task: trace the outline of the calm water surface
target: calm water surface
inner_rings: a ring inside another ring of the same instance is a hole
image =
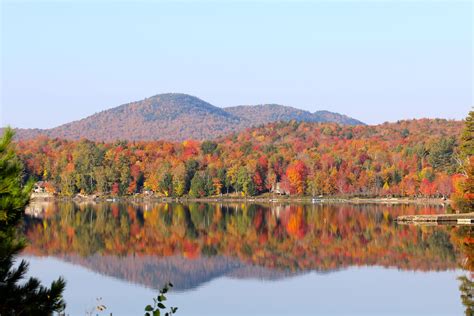
[[[238,204],[152,204],[115,203],[77,204],[69,202],[31,204],[25,230],[31,244],[23,255],[30,263],[30,273],[49,283],[60,275],[66,278],[67,314],[84,315],[93,309],[99,296],[108,309],[100,315],[143,315],[143,307],[151,302],[158,288],[169,280],[176,285],[169,295],[169,304],[180,307],[177,315],[463,315],[467,307],[461,296],[472,289],[472,227],[422,226],[399,226],[392,219],[401,214],[445,212],[439,206],[329,205],[276,204],[272,205]]]

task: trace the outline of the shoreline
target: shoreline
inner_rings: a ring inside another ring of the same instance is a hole
[[[87,202],[143,202],[166,203],[193,203],[197,202],[204,203],[280,203],[329,204],[382,204],[389,205],[406,204],[437,205],[448,206],[452,202],[448,199],[438,198],[370,198],[352,197],[352,198],[332,196],[328,197],[320,197],[316,198],[304,196],[302,197],[271,197],[267,196],[263,197],[232,197],[226,196],[198,198],[178,198],[150,196],[126,196],[110,197],[104,196],[100,197],[94,196],[77,195],[73,197],[58,196],[46,194],[37,195],[33,194],[30,201],[64,201]]]

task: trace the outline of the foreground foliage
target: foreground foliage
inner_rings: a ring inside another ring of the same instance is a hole
[[[175,314],[178,309],[177,307],[170,307],[169,311],[167,312],[165,311],[166,309],[165,303],[164,303],[167,299],[166,295],[168,291],[172,286],[173,288],[173,284],[168,282],[167,284],[160,289],[159,295],[155,298],[153,298],[153,302],[154,301],[153,305],[147,305],[145,308],[145,316],[160,316],[163,312],[165,316],[170,316],[173,314]]]
[[[0,140],[0,315],[48,315],[65,308],[65,304],[62,298],[62,293],[65,287],[65,282],[61,278],[51,284],[51,288],[43,287],[36,278],[30,278],[23,284],[19,284],[24,278],[28,268],[27,262],[23,260],[15,267],[15,259],[25,247],[25,242],[19,230],[19,226],[23,217],[25,207],[28,202],[32,185],[21,186],[22,165],[15,155],[11,142],[14,133],[8,128]]]

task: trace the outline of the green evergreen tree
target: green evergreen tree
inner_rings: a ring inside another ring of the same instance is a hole
[[[460,149],[462,169],[465,176],[464,180],[454,193],[452,197],[454,201],[455,207],[459,212],[472,212],[474,209],[474,111],[471,111],[466,119],[464,128],[461,137]]]
[[[206,185],[204,180],[199,173],[196,172],[194,176],[191,181],[191,185],[190,189],[189,194],[192,197],[197,198],[205,196],[206,193],[205,188]]]
[[[203,176],[205,193],[206,196],[211,196],[215,194],[214,186],[213,185],[212,178],[209,173],[210,172],[206,171]]]
[[[25,248],[25,241],[21,234],[19,229],[32,188],[32,182],[22,187],[21,180],[23,168],[13,149],[12,140],[14,133],[8,127],[0,140],[0,315],[50,315],[54,312],[63,310],[65,306],[62,296],[65,286],[65,281],[61,278],[51,284],[50,288],[42,286],[37,278],[31,278],[22,284],[18,284],[24,279],[29,264],[23,260],[15,268],[15,257]]]
[[[191,183],[192,180],[199,167],[199,163],[195,160],[194,159],[190,159],[185,162],[185,192],[189,192],[190,191]]]
[[[204,154],[212,154],[216,151],[217,147],[218,146],[216,142],[212,141],[205,140],[207,141],[203,141],[201,145],[201,150],[203,153]]]
[[[456,141],[453,137],[449,138],[443,137],[431,146],[428,157],[428,161],[435,170],[446,171],[452,173],[455,170],[451,170],[454,164],[453,157],[454,150],[456,145]]]
[[[252,177],[250,173],[245,167],[241,167],[239,170],[238,176],[238,180],[237,180],[242,192],[245,196],[252,196],[256,195],[256,187],[253,181]]]
[[[461,157],[465,159],[470,156],[474,156],[474,111],[470,111],[467,117],[466,116],[465,125],[463,131],[461,135],[461,143],[460,145]]]
[[[173,178],[171,173],[167,172],[166,172],[160,182],[160,187],[163,192],[166,196],[172,196],[173,194]]]

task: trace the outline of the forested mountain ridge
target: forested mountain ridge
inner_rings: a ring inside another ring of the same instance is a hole
[[[96,141],[133,140],[159,140],[180,141],[188,139],[202,140],[215,138],[250,127],[277,121],[335,122],[342,124],[356,125],[364,123],[340,114],[323,111],[312,113],[287,106],[275,105],[242,106],[226,108],[220,108],[212,105],[196,97],[184,94],[174,93],[158,95],[139,101],[126,104],[100,112],[80,120],[72,122],[50,129],[17,129],[17,139],[28,139],[43,135],[52,138],[59,138],[76,140],[85,138]]]
[[[300,122],[302,121],[307,122],[332,122],[347,125],[365,125],[362,122],[344,115],[327,111],[317,111],[313,113],[287,106],[276,104],[264,104],[260,105],[245,105],[223,108],[228,112],[248,121],[250,123],[249,127],[274,122],[284,121],[285,122],[293,120]]]
[[[144,141],[104,143],[85,140],[77,141],[42,138],[17,142],[18,153],[25,165],[27,174],[48,184],[48,190],[64,195],[87,194],[126,195],[149,191],[159,196],[185,196],[200,197],[235,192],[248,197],[268,192],[278,184],[282,193],[296,195],[403,196],[448,196],[452,193],[459,168],[456,159],[458,154],[459,138],[463,123],[459,121],[421,119],[373,126],[345,126],[332,123],[282,122],[268,124],[229,135],[216,140],[175,142],[159,141]]]

